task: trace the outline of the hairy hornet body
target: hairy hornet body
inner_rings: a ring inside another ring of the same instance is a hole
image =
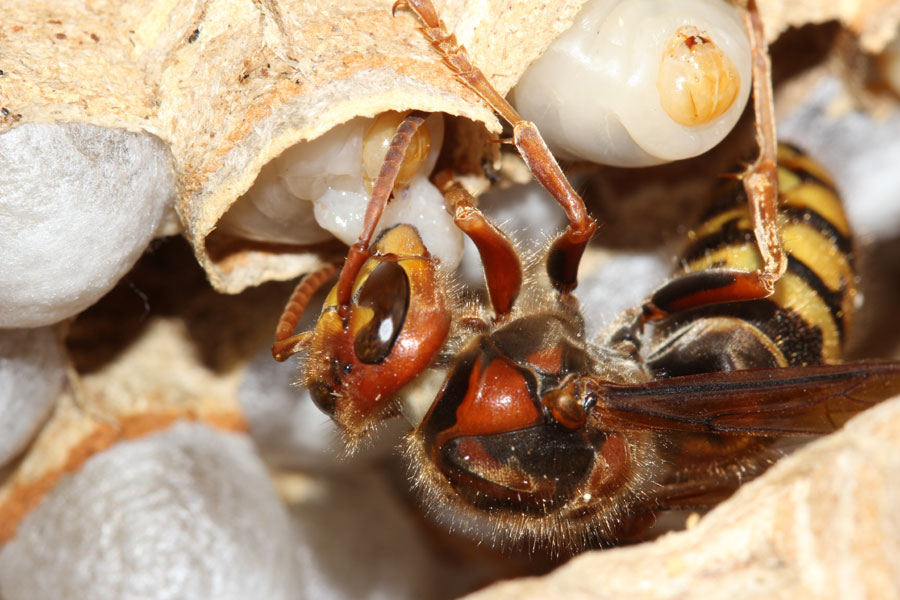
[[[788,147],[777,152],[766,77],[755,83],[760,157],[739,179],[732,179],[702,225],[695,232],[676,276],[623,318],[603,340],[588,342],[574,291],[581,256],[597,226],[532,123],[523,120],[468,57],[427,0],[399,0],[419,17],[423,33],[451,71],[513,126],[513,142],[529,169],[565,211],[569,221],[525,279],[518,254],[508,238],[479,212],[474,199],[445,172],[433,177],[456,224],[474,243],[482,258],[489,304],[461,309],[413,226],[400,225],[373,241],[378,220],[392,193],[407,147],[426,116],[414,110],[403,119],[390,143],[368,205],[362,233],[351,248],[314,331],[293,335],[297,320],[313,293],[337,268],[310,275],[300,283],[279,324],[272,352],[279,360],[308,349],[303,376],[315,400],[347,433],[351,445],[377,422],[401,408],[414,427],[405,444],[417,484],[430,502],[486,522],[503,538],[522,539],[572,548],[641,531],[655,511],[706,506],[723,499],[777,458],[781,437],[826,434],[863,409],[900,392],[900,363],[840,364],[841,348],[855,298],[851,235],[840,202],[823,170]],[[753,53],[767,76],[767,57],[759,17],[752,9],[745,16]]]
[[[733,269],[753,271],[762,260],[753,235],[748,208],[739,182],[732,179],[706,220],[694,233],[678,274],[597,345],[586,341],[580,313],[552,290],[524,292],[510,318],[474,338],[457,354],[436,400],[408,440],[417,481],[430,503],[444,504],[493,526],[501,536],[579,547],[597,538],[613,539],[640,528],[641,517],[664,509],[702,507],[720,501],[778,457],[771,445],[786,435],[813,435],[834,430],[855,413],[900,390],[900,366],[893,364],[837,365],[855,294],[849,229],[839,200],[822,169],[790,148],[780,149],[781,221],[789,268],[769,299],[715,303],[713,298]],[[637,330],[653,321],[646,353]]]

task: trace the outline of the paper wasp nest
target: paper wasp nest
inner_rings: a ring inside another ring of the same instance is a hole
[[[221,220],[279,156],[344,124],[388,112],[418,109],[447,114],[442,159],[476,174],[497,156],[486,140],[500,132],[499,124],[478,98],[451,77],[402,9],[392,18],[389,1],[326,2],[304,1],[107,2],[57,5],[27,0],[4,7],[0,39],[0,257],[5,267],[0,275],[0,327],[35,327],[65,320],[110,293],[72,322],[60,326],[76,376],[66,379],[54,329],[0,332],[0,544],[0,599],[52,599],[74,594],[97,598],[225,597],[441,597],[464,593],[497,578],[530,572],[517,562],[434,532],[391,482],[390,452],[372,451],[361,461],[334,467],[332,430],[284,399],[292,370],[253,371],[291,286],[282,284],[347,249],[314,227],[308,239],[262,241],[228,233]],[[532,588],[521,596],[595,597],[604,585],[613,597],[659,580],[659,589],[690,589],[699,581],[723,597],[732,595],[724,581],[754,582],[757,597],[772,597],[780,578],[811,583],[797,592],[817,595],[871,574],[871,590],[897,590],[895,447],[899,417],[896,401],[866,415],[840,434],[796,455],[689,531],[644,546],[584,556],[545,580],[508,584]],[[441,15],[503,94],[573,20],[584,1],[504,3],[448,0],[440,5]],[[892,3],[758,0],[770,41],[794,26],[835,20],[859,37],[860,48],[876,54],[893,38],[900,16]],[[867,177],[870,160],[897,155],[896,136],[860,135],[843,151],[822,133],[825,160],[849,195],[870,199],[856,217],[878,241],[898,235],[891,200]],[[828,128],[835,104],[845,97],[840,77],[816,83],[811,102],[821,109],[793,114],[784,127],[791,135],[859,127]],[[604,288],[631,277],[631,269],[610,277],[602,268],[608,256],[600,251],[588,259],[581,297],[590,305],[604,304]],[[182,231],[191,246],[162,242],[113,289],[152,239]],[[847,554],[814,553],[821,540],[846,542]],[[42,240],[32,222],[43,214],[59,225]],[[868,533],[886,541],[877,558],[865,546]],[[829,499],[846,487],[855,490],[838,508]],[[578,569],[608,574],[596,585]],[[650,287],[659,282],[659,271],[647,267]],[[505,589],[487,589],[483,597],[503,597]]]

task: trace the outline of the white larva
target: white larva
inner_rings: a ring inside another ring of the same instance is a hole
[[[574,22],[524,74],[510,96],[524,118],[534,121],[557,156],[619,166],[648,166],[698,155],[716,145],[733,127],[745,107],[751,88],[751,59],[749,42],[736,9],[724,0],[592,0],[586,4]]]
[[[403,117],[401,113],[388,112],[376,118],[357,118],[336,127],[314,140],[296,144],[264,167],[253,186],[220,220],[218,228],[233,235],[263,242],[293,244],[315,244],[333,235],[349,245],[357,241],[370,195],[372,182],[377,175],[390,140]],[[383,229],[399,222],[410,223],[417,227],[431,253],[440,259],[441,266],[448,270],[456,269],[462,254],[462,236],[444,207],[442,194],[427,180],[435,164],[443,138],[443,122],[441,114],[429,116],[407,155],[411,160],[401,171],[393,199],[385,211],[378,229]]]

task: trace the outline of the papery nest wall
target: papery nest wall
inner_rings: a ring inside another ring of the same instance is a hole
[[[307,249],[247,250],[213,260],[204,242],[228,207],[248,189],[264,164],[298,141],[313,139],[352,117],[413,108],[462,116],[481,123],[496,134],[499,123],[474,95],[451,77],[415,28],[414,16],[402,10],[393,18],[387,3],[374,0],[349,4],[308,2],[225,2],[56,4],[18,3],[5,13],[0,104],[5,109],[0,131],[25,123],[78,122],[152,133],[170,145],[177,176],[177,213],[214,287],[231,294],[266,279],[289,279],[317,265],[318,254]],[[497,1],[466,8],[463,2],[447,2],[439,7],[445,20],[502,93],[510,89],[520,74],[572,20],[583,1],[510,5]],[[876,53],[891,39],[900,16],[892,4],[770,1],[758,3],[771,40],[788,27],[837,19],[859,35],[863,49]]]

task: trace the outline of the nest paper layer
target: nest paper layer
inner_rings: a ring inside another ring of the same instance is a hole
[[[175,161],[180,193],[178,208],[183,227],[214,288],[231,294],[266,280],[292,278],[319,265],[320,254],[307,247],[208,247],[207,238],[224,212],[253,182],[262,166],[294,143],[314,138],[352,117],[413,108],[463,116],[498,132],[498,122],[479,100],[453,78],[417,30],[413,14],[402,10],[392,18],[390,0],[360,0],[346,3],[303,0],[262,2],[243,0],[148,1],[97,0],[90,2],[16,2],[5,9],[0,31],[0,132],[25,122],[87,122],[103,126],[152,132],[170,145]],[[436,2],[443,18],[502,93],[510,89],[522,72],[573,19],[584,0],[511,3],[497,0],[475,3],[451,0]],[[900,7],[888,1],[760,0],[759,5],[771,39],[791,26],[837,19],[861,36],[863,48],[877,52],[892,36],[900,19]]]
[[[24,122],[80,121],[154,133],[170,144],[178,172],[181,195],[178,207],[184,228],[214,287],[232,293],[263,280],[291,278],[317,264],[317,255],[307,249],[247,250],[212,259],[204,242],[223,213],[252,183],[262,166],[289,146],[312,138],[356,116],[371,116],[386,110],[415,108],[464,116],[498,130],[497,121],[475,96],[450,77],[415,27],[414,17],[405,10],[391,17],[391,2],[376,0],[349,3],[297,1],[257,3],[246,0],[216,0],[191,2],[93,2],[86,6],[75,3],[17,3],[5,12],[0,49],[0,104],[8,114],[0,125],[0,131]],[[450,2],[442,12],[481,64],[490,65],[500,89],[509,89],[517,76],[571,19],[582,2],[578,1],[508,8],[503,2],[482,3],[477,13],[462,10],[465,2]],[[536,22],[543,24],[538,32],[529,26]]]

